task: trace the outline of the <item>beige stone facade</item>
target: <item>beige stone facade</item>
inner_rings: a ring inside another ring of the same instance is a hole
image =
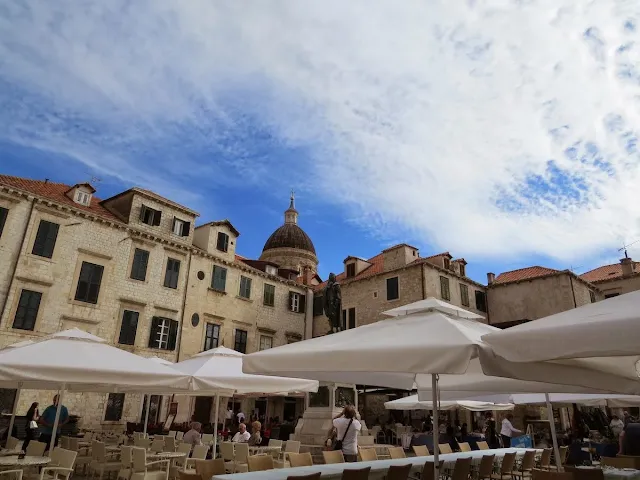
[[[602,292],[605,298],[609,298],[634,291],[640,290],[640,262],[634,261],[630,258],[626,256],[617,264],[605,265],[584,273],[579,277],[597,286]]]
[[[90,185],[67,186],[60,184],[0,176],[0,347],[70,328],[77,327],[102,337],[118,347],[143,356],[156,356],[175,362],[217,345],[243,349],[247,353],[302,339],[311,334],[311,290],[270,264],[249,264],[235,253],[238,234],[229,221],[213,222],[194,229],[197,213],[144,189],[132,189],[100,202]],[[70,412],[81,417],[81,425],[107,428],[142,419],[141,395],[127,394],[119,421],[104,421],[108,394],[68,394],[64,401]],[[195,400],[165,397],[157,419],[163,422],[170,401],[179,402],[177,421],[187,420]],[[301,399],[279,399],[270,400],[270,414],[282,416],[286,405],[290,416],[299,414],[302,408]],[[25,412],[33,400],[48,406],[53,392],[22,391],[17,412]],[[224,288],[214,288],[213,277],[214,265],[226,269]],[[240,407],[249,414],[257,402],[253,399],[243,399]],[[226,237],[224,248],[217,241]]]
[[[537,319],[604,299],[602,292],[595,286],[585,281],[569,271],[558,271],[541,267],[531,267],[511,272],[506,272],[494,279],[492,274],[488,275],[489,285],[487,291],[489,324],[504,328]]]
[[[347,257],[344,262],[345,269],[337,278],[341,286],[343,317],[343,323],[346,328],[353,328],[380,320],[383,311],[430,297],[438,298],[485,316],[485,287],[466,277],[465,267],[466,263],[463,259],[455,260],[448,253],[422,258],[415,247],[402,244],[389,248],[378,255],[367,260],[356,257]],[[322,292],[324,284],[315,287],[313,336],[325,335],[331,327],[322,309]]]

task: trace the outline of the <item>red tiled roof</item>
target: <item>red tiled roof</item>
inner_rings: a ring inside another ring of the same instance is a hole
[[[538,266],[533,266],[502,273],[496,277],[492,285],[508,283],[525,280],[529,280],[560,272],[559,270]]]
[[[65,194],[72,186],[60,183],[51,182],[4,175],[0,175],[0,185],[4,185],[33,194],[40,197],[48,199],[57,203],[72,207],[79,210],[83,210],[110,220],[120,222],[120,220],[108,210],[100,204],[101,200],[93,195],[89,206],[82,205],[75,202]]]
[[[340,284],[345,280],[351,281],[364,279],[378,274],[383,272],[384,261],[383,260],[383,254],[381,253],[377,255],[366,260],[366,262],[372,264],[366,268],[358,274],[356,276],[347,278],[345,272],[342,272],[336,275],[337,280]],[[327,281],[325,281],[314,287],[314,290],[318,291],[322,289],[326,286]]]
[[[605,265],[597,268],[580,275],[580,278],[591,283],[617,279],[622,277],[622,267],[620,263],[615,263],[617,264]],[[640,262],[633,262],[634,273],[640,273]]]

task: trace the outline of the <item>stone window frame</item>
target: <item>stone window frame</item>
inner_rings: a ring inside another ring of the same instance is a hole
[[[276,290],[276,286],[272,284],[264,282],[263,287],[263,304],[264,306],[273,307],[275,306]],[[267,288],[268,288],[273,291],[270,292],[270,297],[271,303],[267,303]]]
[[[203,342],[202,340],[203,350],[201,351],[206,351],[220,346],[220,336],[222,332],[222,327],[221,323],[212,322],[210,321],[205,321],[203,327]],[[213,326],[214,331],[217,326],[217,337],[215,336],[210,337],[216,339],[216,345],[211,347],[207,348],[207,341],[209,337],[207,335],[207,331],[209,326]]]
[[[11,209],[0,204],[0,239],[2,238],[3,232],[11,211]]]
[[[144,309],[142,308],[124,304],[121,304],[119,311],[119,318],[115,335],[115,344],[119,346],[128,347],[136,347],[139,337],[140,328],[143,322]],[[134,343],[130,344],[120,343],[120,339],[121,335],[124,317],[124,314],[126,311],[138,313],[135,335],[134,336]]]
[[[78,249],[78,254],[76,260],[76,265],[71,283],[69,289],[68,303],[81,306],[88,308],[100,308],[100,304],[101,300],[105,294],[105,287],[111,273],[111,263],[112,257],[96,253],[83,249]],[[96,303],[91,303],[75,300],[76,292],[83,262],[99,265],[103,266],[103,272],[101,280],[101,286]]]
[[[269,335],[262,332],[260,332],[259,340],[258,345],[258,351],[262,351],[268,349],[273,348],[274,344],[274,337],[273,335]],[[263,339],[265,340],[269,340],[269,346],[265,348],[261,348],[263,347]]]
[[[14,332],[19,332],[22,334],[27,334],[39,332],[47,301],[48,291],[48,285],[43,285],[38,283],[21,280],[14,287],[14,292],[12,304],[10,312],[9,312],[7,328]],[[13,328],[13,324],[18,307],[22,290],[28,290],[41,293],[41,299],[33,330],[15,329]]]
[[[460,289],[461,305],[466,307],[470,307],[469,286],[463,283],[460,283]],[[466,304],[465,302],[466,299]]]
[[[180,289],[180,278],[183,273],[183,268],[184,258],[176,258],[176,255],[168,254],[165,257],[163,265],[164,267],[162,273],[162,287],[175,291]],[[177,275],[176,283],[175,287],[170,286],[166,285],[167,281],[168,265],[170,260],[179,262],[179,267]]]
[[[400,287],[399,276],[395,276],[386,278],[385,281],[386,297],[386,301],[395,301],[400,299]],[[397,296],[394,298],[389,298],[389,281],[394,279],[396,280],[396,284]]]
[[[122,424],[125,416],[125,406],[127,399],[126,394],[122,392],[116,393],[111,392],[106,394],[103,410],[101,424],[111,424],[109,425],[118,424]],[[118,396],[122,395],[122,409],[120,412],[120,418],[117,420],[107,420],[106,416],[108,411],[109,399],[112,395],[118,395]]]
[[[30,257],[44,262],[55,263],[56,252],[59,248],[63,231],[63,221],[71,218],[69,215],[63,214],[38,205],[34,208],[33,218],[29,227],[29,235],[28,242],[25,249],[25,254]],[[55,243],[51,257],[40,256],[32,253],[36,240],[39,227],[42,220],[59,225]]]
[[[450,281],[449,277],[444,276],[440,274],[440,295],[443,300],[447,301],[451,301],[451,294]]]

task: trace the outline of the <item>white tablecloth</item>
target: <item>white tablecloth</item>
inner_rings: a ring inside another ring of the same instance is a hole
[[[214,476],[211,480],[286,480],[288,476],[300,476],[320,472],[323,479],[340,478],[344,469],[357,469],[371,467],[370,478],[382,478],[390,466],[412,464],[412,472],[420,472],[427,461],[433,461],[433,456],[424,456],[422,457],[411,457],[403,459],[383,460],[364,462],[335,464],[270,470],[267,471],[221,475]],[[459,457],[473,457],[476,463],[480,461],[483,455],[494,455],[501,458],[505,453],[516,452],[520,457],[528,449],[514,448],[507,449],[481,450],[440,455],[440,459],[446,463],[453,463]]]

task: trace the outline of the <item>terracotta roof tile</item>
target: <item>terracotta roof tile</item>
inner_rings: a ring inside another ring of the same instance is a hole
[[[4,175],[0,175],[0,184],[30,193],[42,198],[46,198],[57,203],[72,207],[79,210],[83,210],[119,223],[121,223],[119,219],[108,210],[100,204],[101,200],[93,195],[89,206],[82,205],[75,202],[65,194],[72,186],[60,183],[51,182]]]
[[[508,283],[525,280],[528,280],[560,272],[559,270],[538,266],[533,266],[501,273],[495,279],[492,285]]]
[[[605,265],[597,268],[580,275],[580,278],[591,283],[617,279],[622,277],[622,267],[620,263],[615,263],[617,264]],[[634,269],[634,273],[640,273],[640,262],[633,262]]]
[[[342,272],[336,275],[338,283],[344,283],[345,280],[351,282],[349,281],[359,280],[373,276],[383,272],[384,261],[383,260],[383,254],[381,253],[377,255],[366,260],[366,262],[370,263],[371,265],[363,270],[357,276],[347,278],[345,272]],[[314,290],[318,291],[323,289],[326,285],[327,281],[325,281],[314,287]]]

